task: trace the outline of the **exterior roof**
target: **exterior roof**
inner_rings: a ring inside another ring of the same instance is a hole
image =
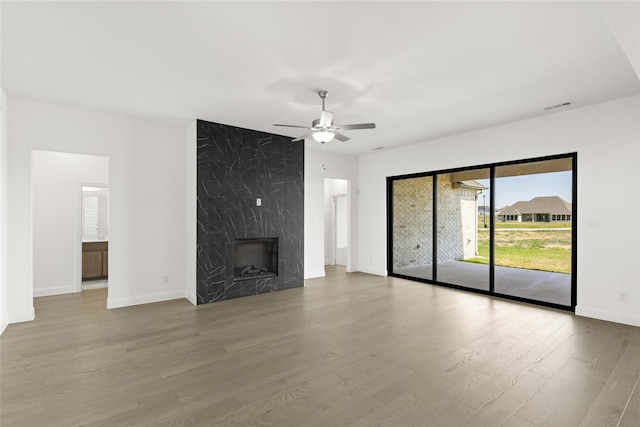
[[[545,196],[543,197],[536,197],[528,201],[519,201],[500,210],[499,215],[513,215],[536,214],[572,214],[572,204],[557,196]]]
[[[479,190],[486,190],[487,188],[478,182],[474,180],[466,180],[462,181],[459,181],[453,184],[458,188],[463,188]]]

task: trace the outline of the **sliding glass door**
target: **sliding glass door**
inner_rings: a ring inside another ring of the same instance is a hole
[[[575,202],[576,180],[575,175],[576,153],[542,158],[388,178],[388,267],[391,275],[566,309],[575,309]]]
[[[429,280],[433,279],[433,176],[424,176],[422,177],[408,178],[391,182],[392,200],[392,225],[394,238],[392,247],[393,257],[393,271],[398,275]]]
[[[495,292],[501,294],[567,306],[571,305],[572,243],[572,199],[573,167],[571,158],[565,158],[500,166],[495,168],[495,195],[498,208],[495,229]]]
[[[488,246],[489,230],[486,213],[486,193],[489,189],[490,169],[484,168],[436,174],[437,186],[437,271],[437,281],[465,287],[489,291],[489,269]]]

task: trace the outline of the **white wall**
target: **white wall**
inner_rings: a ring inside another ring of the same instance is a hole
[[[578,266],[576,314],[640,326],[640,228],[638,220],[640,205],[640,97],[631,97],[590,107],[551,114],[544,117],[449,137],[401,148],[369,154],[359,158],[359,249],[358,270],[382,275],[386,274],[386,177],[416,172],[431,171],[573,152],[578,152],[577,241]],[[618,301],[619,291],[628,294],[628,302]],[[600,228],[589,228],[595,219],[599,222]],[[623,213],[614,214],[621,206]]]
[[[109,156],[110,216],[110,237],[109,294],[107,306],[111,308],[176,298],[185,297],[185,148],[185,131],[183,126],[173,126],[156,122],[86,111],[17,99],[8,98],[8,225],[8,319],[11,323],[33,319],[33,247],[31,187],[31,149]]]
[[[196,276],[197,272],[197,120],[193,120],[185,129],[185,143],[184,147],[185,169],[185,189],[184,193],[185,213],[185,267],[186,271],[185,276],[185,296],[193,305],[197,304]]]
[[[1,105],[0,112],[0,335],[8,324],[7,287],[7,187],[7,113],[7,98],[4,91],[0,90]]]
[[[305,240],[304,244],[305,256],[304,264],[305,272],[305,279],[324,276],[325,247],[324,204],[324,178],[350,180],[350,185],[348,191],[350,195],[349,218],[351,222],[349,241],[349,249],[347,259],[347,271],[358,271],[355,262],[357,258],[357,249],[353,243],[357,241],[357,227],[355,223],[358,217],[358,198],[357,194],[358,182],[357,157],[337,154],[323,151],[320,144],[316,143],[319,149],[305,147],[305,196],[304,200],[305,230]],[[315,144],[311,140],[305,144]]]
[[[81,183],[108,184],[108,169],[109,163],[107,157],[37,150],[33,150],[32,155],[33,256],[33,297],[75,292],[79,289],[78,279],[79,267],[79,250],[81,237],[79,233],[80,212],[79,201]]]

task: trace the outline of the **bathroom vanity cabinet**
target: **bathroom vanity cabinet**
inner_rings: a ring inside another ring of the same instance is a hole
[[[82,280],[103,279],[108,277],[108,241],[100,241],[98,242],[83,242],[82,247]]]

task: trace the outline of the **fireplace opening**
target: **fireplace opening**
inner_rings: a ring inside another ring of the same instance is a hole
[[[277,276],[278,272],[278,238],[259,238],[257,239],[236,239],[234,243],[233,258],[233,280],[243,280],[255,278]]]

